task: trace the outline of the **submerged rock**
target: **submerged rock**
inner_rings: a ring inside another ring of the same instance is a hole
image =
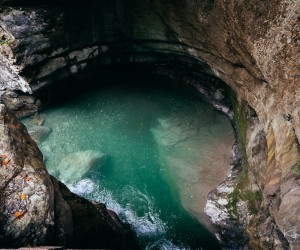
[[[52,131],[49,127],[43,126],[32,126],[28,128],[28,132],[30,136],[35,142],[39,143],[45,140],[49,135]]]
[[[208,112],[201,114],[200,112],[198,117],[192,120],[185,119],[184,115],[179,120],[173,117],[168,119],[159,119],[157,127],[150,129],[158,146],[160,157],[159,159],[163,169],[164,175],[167,181],[177,188],[182,205],[192,216],[211,229],[211,224],[207,216],[204,212],[204,209],[208,193],[218,186],[221,182],[225,180],[230,169],[231,157],[231,148],[233,144],[233,135],[224,131],[231,131],[230,123],[221,116],[209,117]],[[201,125],[198,120],[202,121]]]
[[[0,105],[0,248],[7,248],[28,247],[50,245],[62,246],[70,248],[89,248],[138,249],[131,232],[115,217],[110,215],[104,204],[95,204],[81,197],[70,192],[68,188],[49,175],[43,162],[42,155],[36,144],[27,133],[26,129],[4,105]]]
[[[77,181],[84,177],[89,171],[96,170],[100,168],[107,162],[108,156],[100,152],[92,150],[86,150],[88,151],[83,151],[70,154],[63,158],[57,168],[58,174],[59,179],[67,183],[72,183]]]

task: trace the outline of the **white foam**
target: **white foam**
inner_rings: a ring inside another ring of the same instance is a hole
[[[147,242],[145,249],[178,250],[184,250],[189,248],[181,248],[176,246],[166,238],[167,227],[165,223],[159,218],[159,214],[155,212],[153,200],[148,196],[132,186],[125,186],[122,190],[122,202],[133,199],[138,202],[133,205],[128,203],[123,206],[119,203],[110,191],[104,188],[101,188],[98,181],[90,179],[83,179],[72,185],[68,185],[69,189],[76,194],[81,195],[89,199],[106,204],[107,208],[116,212],[124,223],[128,223],[132,228],[140,239]],[[136,206],[142,205],[138,203],[147,204],[147,206],[143,206],[143,211],[137,212]]]
[[[91,193],[95,191],[95,183],[90,179],[82,179],[74,185],[73,186],[71,185],[68,186],[71,191],[79,195],[91,194]]]
[[[171,242],[167,240],[162,240],[164,241],[157,241],[150,245],[146,246],[145,250],[151,250],[155,249],[164,250],[188,250],[191,248],[187,248],[179,247],[175,245]]]

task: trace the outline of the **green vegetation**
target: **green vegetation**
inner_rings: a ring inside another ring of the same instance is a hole
[[[300,159],[299,159],[296,165],[296,171],[299,176],[300,174]]]
[[[249,166],[247,161],[246,152],[246,145],[247,139],[246,141],[247,127],[247,107],[244,107],[243,103],[238,103],[238,100],[232,98],[231,101],[233,109],[235,116],[235,122],[237,131],[238,139],[239,156],[242,160],[243,168],[236,178],[236,185],[233,192],[230,197],[230,201],[228,207],[234,217],[239,217],[237,209],[237,204],[239,200],[246,201],[248,204],[249,212],[252,214],[256,214],[261,203],[262,199],[262,193],[259,191],[254,192],[249,189]],[[300,162],[299,164],[299,174],[300,172]]]
[[[235,188],[233,192],[231,193],[228,206],[226,207],[230,210],[229,211],[233,216],[238,218],[237,204],[239,200],[240,194],[239,196],[239,191]]]
[[[11,40],[0,40],[0,46],[7,45],[11,43],[13,41]]]
[[[263,198],[262,192],[258,191],[254,192],[250,190],[249,191],[248,167],[244,167],[244,168],[241,172],[237,177],[237,183],[234,189],[234,190],[230,196],[229,205],[229,209],[234,216],[238,218],[237,204],[239,200],[247,202],[249,211],[252,215],[257,213]]]
[[[231,98],[231,102],[234,114],[234,119],[235,121],[238,138],[238,142],[239,152],[240,156],[245,163],[246,161],[246,143],[247,123],[247,115],[244,108],[242,103],[240,104],[236,98],[232,96]]]

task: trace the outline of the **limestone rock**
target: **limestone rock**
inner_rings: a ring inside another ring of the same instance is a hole
[[[0,195],[1,199],[0,204],[0,247],[14,247],[30,245],[40,245],[47,244],[53,241],[54,211],[54,202],[53,204],[54,194],[53,185],[42,161],[42,155],[34,141],[29,136],[25,128],[8,110],[4,105],[0,105],[0,154],[6,157],[2,162],[0,169]],[[7,164],[3,164],[6,159],[10,160]]]
[[[41,142],[47,138],[51,132],[51,129],[49,127],[43,126],[31,126],[29,127],[28,128],[28,132],[31,138],[38,143]]]
[[[58,174],[59,179],[67,183],[71,183],[76,182],[84,177],[89,172],[100,168],[107,162],[108,156],[100,152],[92,150],[83,151],[72,153],[63,158],[57,168]]]
[[[33,96],[27,95],[28,94],[17,93],[13,91],[7,91],[1,95],[1,91],[0,94],[0,99],[1,103],[5,104],[10,110],[14,111],[17,116],[19,117],[23,117],[32,114],[36,112],[41,108],[41,104],[40,100]]]
[[[276,217],[276,219],[281,230],[286,238],[290,241],[292,246],[296,249],[298,249],[300,245],[300,202],[299,198],[300,194],[300,187],[292,187],[290,191],[286,194],[284,196],[280,205],[278,213]]]

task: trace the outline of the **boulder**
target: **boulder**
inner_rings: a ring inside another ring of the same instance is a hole
[[[94,170],[95,171],[102,167],[107,161],[108,156],[100,152],[92,150],[83,151],[72,153],[63,158],[58,166],[57,170],[59,179],[66,183],[71,183],[76,182],[87,175],[89,173]]]
[[[39,143],[45,140],[49,135],[52,131],[49,127],[43,126],[32,126],[28,128],[28,132],[30,136],[35,142]]]

